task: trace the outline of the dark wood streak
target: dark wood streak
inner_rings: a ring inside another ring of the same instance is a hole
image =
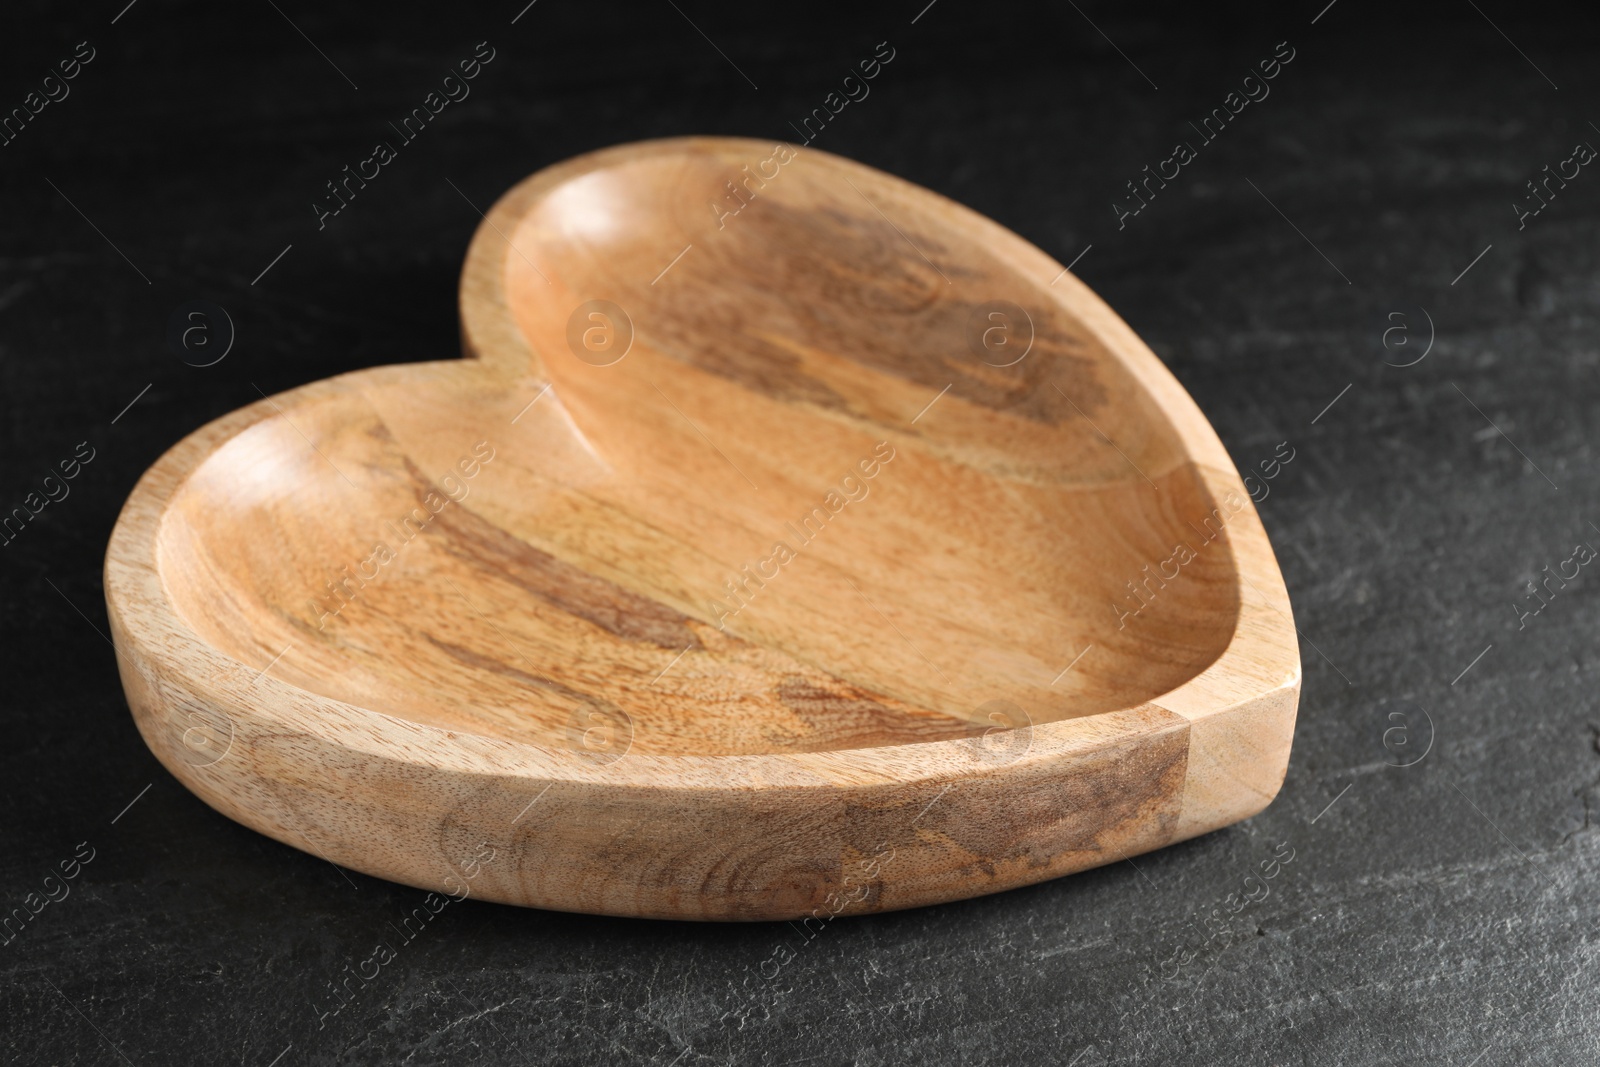
[[[1124,741],[1084,754],[1070,777],[1020,761],[1012,765],[987,765],[974,755],[974,774],[951,787],[962,789],[965,804],[995,807],[997,818],[975,820],[954,816],[957,805],[928,804],[918,792],[912,801],[871,806],[850,804],[841,825],[851,829],[844,843],[862,853],[883,842],[904,847],[914,846],[919,832],[928,831],[947,837],[962,849],[997,865],[1023,859],[1031,867],[1050,863],[1061,853],[1095,852],[1131,827],[1159,826],[1158,835],[1169,833],[1179,814],[1189,745],[1186,725],[1144,734],[1137,743]]]
[[[904,742],[908,733],[927,741],[982,735],[987,724],[976,724],[919,709],[892,708],[881,702],[877,695],[835,679],[833,689],[824,687],[801,675],[786,675],[775,690],[781,702],[799,718],[810,732],[794,738],[769,727],[763,735],[776,744],[800,750],[851,748]]]
[[[467,666],[507,677],[557,698],[561,706],[572,710],[582,709],[632,720],[622,709],[608,699],[578,690],[552,679],[517,668],[500,660],[440,639],[430,634],[422,635],[431,644]]]
[[[702,650],[702,643],[689,625],[691,618],[657,601],[633,592],[613,582],[580,569],[508,533],[463,504],[451,502],[436,515],[427,530],[444,534],[437,543],[449,554],[462,561],[500,574],[525,592],[554,607],[586,621],[623,640],[646,643],[675,652]],[[431,491],[445,495],[407,460],[419,502]]]
[[[1032,281],[1002,273],[988,274],[959,264],[937,239],[921,229],[903,235],[877,214],[793,208],[775,197],[756,201],[729,229],[739,231],[735,240],[706,242],[706,254],[679,264],[668,306],[649,307],[668,297],[648,290],[633,296],[641,336],[662,353],[776,398],[860,414],[863,406],[805,368],[800,354],[769,339],[782,337],[937,390],[953,383],[952,394],[982,407],[1053,426],[1076,416],[1072,401],[1091,416],[1109,400],[1095,368],[1107,358],[1104,348]],[[1025,359],[1010,367],[989,366],[970,345],[971,323],[984,304],[1005,299],[1025,308],[1035,336]],[[756,270],[750,266],[747,241],[772,249]],[[1072,402],[1049,386],[1061,382]]]

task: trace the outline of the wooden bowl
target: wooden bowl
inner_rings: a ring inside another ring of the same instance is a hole
[[[473,237],[460,289],[466,359],[376,368],[301,387],[238,410],[183,439],[141,478],[108,546],[104,581],[123,682],[144,740],[183,784],[228,817],[337,864],[440,893],[572,911],[689,919],[793,919],[904,908],[998,891],[1121,859],[1246,818],[1273,799],[1286,768],[1301,678],[1286,588],[1259,519],[1221,443],[1186,392],[1127,326],[1061,265],[1001,226],[922,188],[819,151],[736,139],[691,138],[613,147],[541,171],[502,198]]]

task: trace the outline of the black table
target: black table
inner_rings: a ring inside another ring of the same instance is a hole
[[[66,13],[33,1],[6,11],[0,109],[22,108],[0,138],[0,397],[4,400],[3,509],[55,494],[29,523],[0,535],[5,676],[0,914],[27,913],[0,947],[0,1061],[30,1064],[608,1063],[1563,1064],[1595,1061],[1599,850],[1590,812],[1600,798],[1595,583],[1579,545],[1600,545],[1596,458],[1600,177],[1573,146],[1600,143],[1595,19],[1577,11],[1482,0],[1440,10],[1342,0],[1220,9],[1089,3],[1031,7],[918,0],[886,6],[507,3],[332,12],[300,0],[218,5],[111,0]],[[712,926],[615,920],[468,903],[449,909],[336,1015],[328,992],[421,897],[268,840],[213,813],[161,769],[133,729],[107,642],[99,567],[115,513],[143,469],[189,430],[268,393],[358,367],[456,354],[455,275],[480,209],[525,174],[587,148],[695,131],[783,138],[885,40],[896,57],[813,141],[969,203],[1068,262],[1169,362],[1245,471],[1292,449],[1259,505],[1285,574],[1303,638],[1304,688],[1290,774],[1276,803],[1247,823],[1125,863],[986,899],[829,925],[809,941],[789,925]],[[335,216],[313,205],[482,41],[495,53],[480,75]],[[1293,855],[1239,912],[1224,903],[1272,855]],[[797,954],[775,979],[760,967],[784,943]],[[1244,79],[1279,56],[1271,81]]]

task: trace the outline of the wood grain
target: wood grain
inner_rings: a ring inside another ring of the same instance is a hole
[[[181,441],[145,474],[124,508],[106,556],[106,592],[125,690],[144,738],[176,777],[228,817],[349,868],[441,892],[564,910],[685,919],[774,919],[888,910],[988,893],[1109,862],[1238,821],[1270,803],[1285,773],[1301,677],[1296,635],[1279,569],[1247,493],[1210,426],[1162,364],[1082,282],[1011,232],[926,190],[825,153],[752,141],[695,138],[620,146],[545,169],[502,197],[472,241],[460,291],[466,359],[378,368],[304,386],[232,413]]]

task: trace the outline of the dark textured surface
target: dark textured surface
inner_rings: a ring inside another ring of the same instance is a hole
[[[1248,7],[1017,6],[949,0],[855,7],[539,2],[512,24],[522,1],[333,13],[301,1],[207,6],[112,0],[61,13],[35,3],[6,10],[0,106],[9,110],[84,38],[97,56],[0,156],[0,507],[16,506],[83,440],[97,451],[70,489],[0,551],[4,661],[0,908],[9,913],[85,840],[95,858],[0,951],[0,1062],[32,1064],[616,1063],[1571,1064],[1600,1059],[1593,807],[1600,785],[1594,578],[1586,569],[1518,630],[1524,584],[1600,538],[1595,451],[1600,175],[1587,167],[1520,231],[1512,203],[1581,139],[1600,145],[1596,25],[1574,9],[1484,1],[1417,12],[1353,0]],[[988,899],[829,925],[807,942],[793,926],[671,926],[454,903],[320,1027],[330,983],[360,966],[422,894],[335,869],[215,815],[164,773],[135,733],[103,633],[100,558],[118,508],[143,468],[186,432],[259,396],[353,368],[456,352],[455,277],[479,208],[538,167],[604,144],[691,131],[782,137],[885,38],[897,57],[815,142],[970,203],[1067,262],[1093,244],[1076,268],[1167,360],[1247,471],[1288,440],[1295,451],[1261,504],[1304,634],[1305,687],[1290,774],[1277,802],[1250,822],[1134,861]],[[452,105],[320,233],[310,203],[485,38],[497,51],[465,102]],[[1112,201],[1285,39],[1296,57],[1226,131],[1119,231]],[[194,369],[166,343],[169,317],[191,299],[226,307],[238,340],[221,364]],[[1284,843],[1294,855],[1237,914],[1226,901]]]

